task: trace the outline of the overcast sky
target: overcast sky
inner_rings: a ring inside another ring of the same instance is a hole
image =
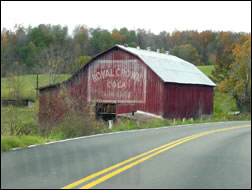
[[[34,26],[41,24],[59,24],[63,26],[68,26],[70,35],[77,24],[83,24],[90,28],[95,27],[111,30],[115,28],[119,29],[123,27],[135,30],[139,28],[149,30],[156,34],[162,31],[172,32],[175,30],[196,30],[200,32],[204,30],[243,32],[251,32],[251,1],[241,2],[226,1],[220,2],[216,1],[212,2],[177,2],[179,1],[171,2],[114,2],[75,2],[71,1],[67,2],[52,1],[40,2],[33,2],[27,1],[25,2],[15,1],[5,2],[1,1],[1,28],[13,29],[15,24],[21,24],[26,27],[29,25]]]

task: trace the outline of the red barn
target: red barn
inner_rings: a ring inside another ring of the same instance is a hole
[[[83,110],[92,102],[96,107],[95,111],[97,117],[113,117],[117,114],[128,113],[138,110],[159,115],[165,118],[186,118],[204,116],[212,116],[213,112],[213,97],[214,93],[213,88],[216,85],[194,65],[175,56],[152,51],[150,49],[146,50],[138,48],[125,47],[120,45],[115,46],[93,57],[89,62],[66,81],[60,84],[53,85],[40,88],[40,110],[39,117],[41,122],[47,121],[49,117],[57,120],[63,117],[65,111],[64,106],[60,100],[61,87],[64,83],[71,92],[71,97],[78,99],[78,107]],[[54,112],[48,112],[48,108]]]

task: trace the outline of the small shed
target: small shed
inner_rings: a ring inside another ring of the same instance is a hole
[[[49,117],[57,120],[63,117],[65,111],[64,104],[59,103],[61,87],[64,86],[71,91],[71,98],[78,99],[77,105],[82,111],[91,104],[95,105],[94,111],[97,118],[109,119],[114,118],[119,114],[134,112],[138,110],[158,115],[167,118],[196,118],[202,116],[212,117],[213,111],[213,100],[214,92],[213,87],[216,85],[194,65],[175,56],[154,51],[137,48],[127,47],[120,45],[116,45],[111,48],[93,57],[85,66],[80,69],[67,80],[62,83],[39,88],[40,94],[40,110],[39,117],[41,122],[48,121]],[[49,113],[48,108],[54,111]]]

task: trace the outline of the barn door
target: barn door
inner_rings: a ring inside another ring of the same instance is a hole
[[[96,103],[96,119],[102,119],[106,121],[110,120],[114,120],[116,115],[116,104],[110,103]]]

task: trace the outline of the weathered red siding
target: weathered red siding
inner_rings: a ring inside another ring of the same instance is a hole
[[[159,115],[163,115],[163,94],[164,84],[160,79],[151,69],[147,68],[146,85],[146,100],[144,103],[128,104],[118,104],[117,107],[117,111],[116,109],[117,114],[124,113],[128,113],[133,111],[140,110],[147,112],[153,113]]]
[[[184,118],[197,117],[201,115],[206,115],[210,116],[213,112],[213,88],[208,86],[201,85],[181,84],[170,83],[166,83],[165,85],[164,100],[164,117],[169,118]]]
[[[57,88],[53,88],[45,90],[42,92],[40,92],[39,107],[39,120],[41,124],[49,122],[54,122],[59,120],[63,117],[66,110],[66,107],[65,107],[62,99],[59,94],[59,89]]]

